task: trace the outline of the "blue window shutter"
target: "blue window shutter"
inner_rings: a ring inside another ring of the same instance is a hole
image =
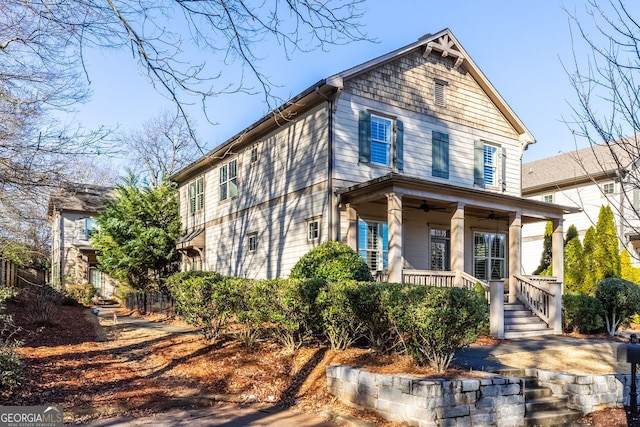
[[[502,192],[506,191],[507,187],[506,182],[506,167],[507,161],[506,148],[502,146],[502,166],[501,164],[502,172]]]
[[[371,114],[366,111],[360,111],[359,118],[359,162],[369,164],[371,159]]]
[[[432,131],[432,176],[449,179],[449,135],[441,132]]]
[[[479,185],[484,185],[484,146],[483,142],[478,140],[474,142],[474,184]]]
[[[396,145],[395,150],[396,166],[398,170],[403,170],[403,132],[404,134],[403,126],[403,122],[399,120],[396,120],[396,139],[395,143]]]

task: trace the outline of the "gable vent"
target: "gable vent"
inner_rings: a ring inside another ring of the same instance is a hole
[[[436,106],[442,107],[446,107],[445,92],[446,82],[444,82],[436,80],[434,83],[434,92],[435,96],[434,101]]]

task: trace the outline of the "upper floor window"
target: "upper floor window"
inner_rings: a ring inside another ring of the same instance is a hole
[[[193,181],[189,185],[189,199],[190,213],[193,214],[197,211],[203,210],[204,206],[204,177],[200,177]]]
[[[397,168],[399,170],[403,170],[403,123],[399,120],[372,114],[367,111],[361,111],[359,123],[359,160],[361,163],[374,164]]]
[[[547,195],[543,195],[543,201],[547,203],[554,203],[554,195],[552,194],[545,194]]]
[[[385,118],[372,115],[371,118],[371,162],[387,166],[391,166],[392,126],[392,121]]]
[[[612,182],[610,183],[604,183],[602,189],[604,194],[613,194],[614,192],[614,183]]]
[[[491,187],[496,188],[501,186],[502,190],[506,191],[506,150],[502,147],[485,143],[482,141],[476,141],[475,146],[474,184],[486,187]]]
[[[258,149],[257,145],[255,145],[251,148],[250,153],[250,163],[252,164],[257,162],[258,160]]]
[[[233,160],[220,167],[219,178],[220,176],[220,199],[221,201],[233,198],[237,196],[237,160]]]
[[[497,182],[497,147],[490,145],[485,144],[483,148],[483,160],[484,180],[484,184],[488,186],[496,186]]]

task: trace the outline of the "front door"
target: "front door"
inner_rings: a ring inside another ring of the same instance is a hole
[[[431,266],[431,270],[442,271],[450,271],[450,235],[449,230],[446,229],[430,228],[430,246]]]

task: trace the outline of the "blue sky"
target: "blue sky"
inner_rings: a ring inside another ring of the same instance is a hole
[[[493,0],[399,1],[369,0],[364,3],[364,29],[377,43],[361,42],[332,47],[329,52],[298,52],[288,61],[279,47],[268,45],[260,46],[265,58],[259,65],[261,70],[280,86],[275,92],[284,99],[293,96],[319,80],[363,62],[413,42],[423,35],[450,28],[465,49],[537,139],[537,143],[525,153],[524,162],[574,150],[576,142],[564,121],[572,117],[571,105],[577,99],[562,64],[572,68],[573,57],[568,16],[562,7],[575,10],[584,17],[584,0]],[[155,116],[163,106],[170,107],[170,103],[157,93],[140,74],[130,53],[91,52],[87,62],[93,96],[90,102],[79,107],[74,119],[89,127],[104,125],[123,129],[138,128],[141,122]],[[237,94],[220,96],[208,104],[209,115],[219,124],[211,126],[202,116],[198,107],[189,111],[198,124],[197,131],[211,149],[255,121],[268,111],[262,97]],[[240,72],[232,66],[225,66],[223,78],[228,79]],[[577,50],[578,57],[586,60],[587,51]],[[222,62],[222,58],[211,57],[206,60]],[[585,146],[583,141],[577,140],[579,147]]]

